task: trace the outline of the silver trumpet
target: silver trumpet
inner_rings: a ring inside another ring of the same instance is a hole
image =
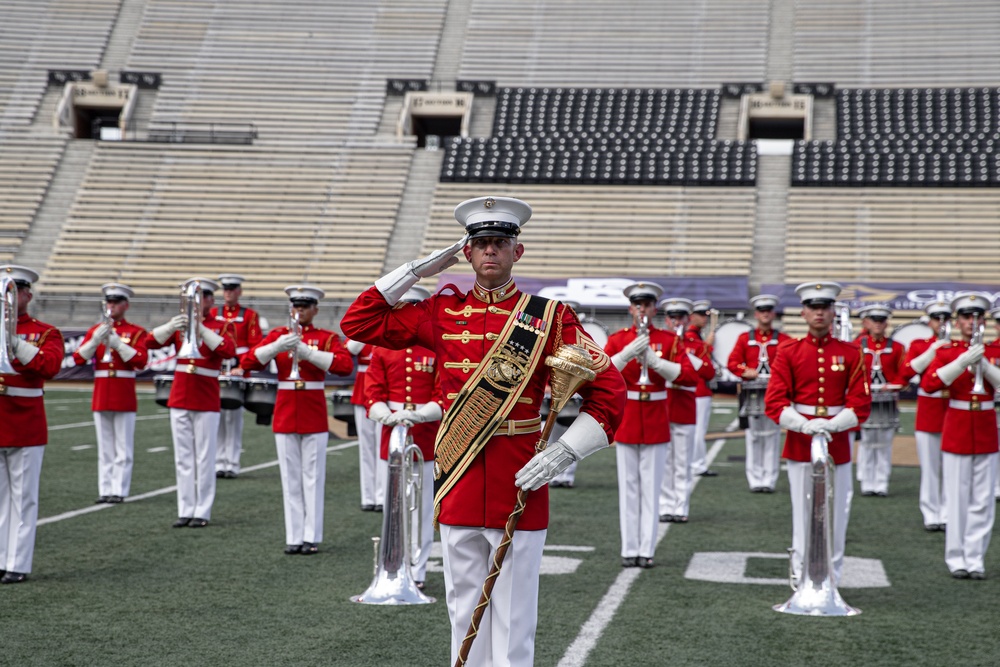
[[[195,360],[203,358],[199,351],[200,341],[198,334],[199,326],[202,322],[202,302],[203,294],[200,282],[194,279],[181,290],[181,312],[187,315],[188,323],[181,347],[177,354],[178,358]]]
[[[410,569],[422,555],[420,547],[411,543],[411,529],[418,543],[421,532],[420,520],[422,505],[423,457],[418,446],[414,444],[410,435],[410,427],[401,423],[392,429],[388,449],[388,470],[381,537],[373,538],[376,550],[374,576],[371,583],[364,593],[350,598],[354,602],[376,605],[408,605],[433,603],[436,599],[427,596],[417,588]]]
[[[849,342],[853,340],[853,333],[850,318],[850,307],[846,304],[839,302],[835,304],[837,319],[837,332],[836,337],[842,341]]]
[[[949,340],[951,336],[952,327],[950,319],[944,321],[941,325],[938,330],[938,340]]]
[[[972,390],[972,394],[985,394],[982,361],[975,363],[974,367],[970,367],[969,371],[973,373],[974,379],[974,384]],[[982,344],[985,331],[985,320],[977,315],[974,331],[970,341],[970,346]]]
[[[296,334],[301,338],[303,328],[299,320],[299,313],[292,304],[289,313],[289,321],[288,328],[290,333]],[[297,351],[294,349],[288,351],[292,361],[291,369],[287,379],[293,381],[297,381],[302,380],[299,369],[299,360]]]
[[[111,314],[111,305],[106,304],[102,310],[102,317],[104,321],[111,329],[111,334],[114,334],[114,321]],[[105,348],[101,363],[109,363],[113,362],[111,346],[106,342],[104,344]]]
[[[846,604],[840,595],[833,578],[832,553],[832,532],[830,512],[830,503],[833,493],[831,482],[831,470],[835,464],[829,454],[825,435],[814,435],[811,444],[812,487],[809,529],[803,554],[802,569],[799,580],[795,582],[791,562],[789,567],[790,581],[794,594],[785,603],[773,606],[774,611],[798,615],[821,616],[853,616],[862,612]],[[791,559],[792,552],[790,548],[789,553]]]
[[[640,375],[638,381],[639,385],[646,385],[650,384],[650,380],[645,352],[644,352],[640,361]],[[636,324],[637,335],[641,335],[648,334],[649,326],[649,318],[645,315],[640,316]]]
[[[13,341],[17,335],[16,331],[18,315],[18,290],[15,280],[4,274],[0,279],[0,319],[3,325],[0,329],[0,374],[15,375],[19,374],[13,368],[12,361],[15,357],[13,350]]]

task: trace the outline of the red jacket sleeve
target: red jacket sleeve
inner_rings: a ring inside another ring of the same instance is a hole
[[[747,360],[746,356],[749,338],[747,333],[741,333],[738,337],[727,361],[727,369],[734,375],[739,378],[746,368],[746,364]]]
[[[255,353],[258,348],[273,342],[284,332],[284,328],[272,330],[267,336],[256,344],[252,346],[250,350],[240,358],[240,367],[246,371],[254,371],[263,370],[266,366],[260,363]]]
[[[27,365],[23,365],[16,359],[12,360],[12,365],[17,372],[28,377],[32,376],[46,380],[54,378],[61,368],[64,355],[64,339],[59,329],[51,327],[42,333],[38,345],[39,351]]]
[[[72,355],[73,362],[77,366],[83,365],[89,362],[89,359],[85,359],[75,350]],[[81,347],[93,337],[94,332],[99,325],[93,325],[86,333],[80,345]],[[146,354],[144,346],[142,349],[144,355]],[[141,348],[137,347],[138,351]]]
[[[354,366],[352,357],[344,345],[341,343],[340,338],[337,334],[331,332],[324,347],[324,350],[333,353],[333,360],[326,372],[341,376],[346,376],[352,373]]]
[[[771,362],[771,374],[765,394],[765,415],[777,424],[784,408],[791,405],[794,392],[794,385],[791,370],[791,364],[789,358],[795,342],[790,340],[779,345],[775,355],[775,359]]]
[[[380,349],[376,349],[372,354],[370,363],[365,378],[365,405],[366,412],[374,403],[381,402],[388,402],[389,398],[388,383],[384,359],[384,354]]]

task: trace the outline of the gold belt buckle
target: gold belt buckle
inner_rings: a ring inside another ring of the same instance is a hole
[[[948,389],[943,389],[941,392],[941,398],[946,399],[950,398],[950,393]]]
[[[970,411],[981,411],[981,405],[980,401],[978,397],[973,396],[970,402]]]
[[[108,372],[108,378],[112,378],[116,377],[116,370],[114,369],[109,369]]]
[[[649,401],[650,399],[650,392],[646,392],[644,391],[639,393],[639,401]]]
[[[297,390],[301,390],[305,388],[305,382],[301,380],[297,380],[296,382],[295,380],[295,389]]]
[[[816,407],[815,413],[816,417],[827,417],[828,413],[827,406],[823,405]]]
[[[404,405],[403,409],[406,410],[412,411],[416,409],[416,404],[414,403],[404,403]]]
[[[196,371],[196,366],[192,363],[187,366],[186,372],[190,374],[194,374]]]
[[[0,395],[6,395],[8,387],[4,384],[0,384]]]

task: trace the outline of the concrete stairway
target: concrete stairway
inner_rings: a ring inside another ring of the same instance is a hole
[[[404,263],[420,256],[427,222],[444,155],[444,150],[430,151],[418,148],[414,153],[407,183],[405,187],[393,232],[388,245],[384,267],[385,271],[391,270]],[[460,238],[460,230],[456,222],[456,241]]]
[[[471,0],[449,0],[440,40],[432,80],[447,87],[442,89],[451,90],[454,82],[457,78],[472,2]]]
[[[122,0],[116,21],[109,38],[101,64],[101,68],[113,73],[126,69],[127,60],[140,25],[147,2],[143,0]],[[112,79],[117,81],[116,74]]]
[[[791,156],[777,155],[760,155],[758,159],[757,182],[757,203],[751,271],[749,279],[751,294],[759,292],[760,286],[765,283],[780,283],[784,281],[785,238],[787,222],[787,198],[790,179]]]

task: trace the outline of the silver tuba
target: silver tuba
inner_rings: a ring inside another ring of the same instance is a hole
[[[202,355],[199,351],[200,341],[198,334],[199,326],[202,322],[202,304],[203,294],[200,280],[190,280],[182,287],[181,296],[181,312],[187,316],[188,324],[181,347],[177,354],[178,359],[201,359]]]
[[[419,448],[414,444],[410,435],[410,427],[403,423],[392,428],[388,450],[388,468],[381,538],[375,538],[375,568],[373,580],[364,593],[351,597],[351,601],[374,605],[405,605],[434,603],[436,599],[427,596],[417,588],[410,568],[421,556],[420,548],[411,543],[411,527],[417,542],[421,532],[420,520],[422,505],[423,457]],[[416,512],[416,520],[410,518]]]
[[[830,501],[832,496],[831,473],[834,464],[829,454],[825,435],[814,435],[811,444],[812,487],[809,528],[804,549],[801,574],[798,582],[794,581],[790,565],[790,579],[794,594],[785,603],[773,606],[774,611],[798,615],[821,616],[854,616],[862,612],[846,604],[840,595],[833,578],[832,555],[832,531],[830,511]]]
[[[2,320],[2,328],[0,328],[0,374],[15,375],[19,374],[13,368],[12,361],[15,357],[13,350],[13,341],[17,335],[16,331],[18,316],[18,290],[15,280],[4,274],[0,279],[0,320]]]

